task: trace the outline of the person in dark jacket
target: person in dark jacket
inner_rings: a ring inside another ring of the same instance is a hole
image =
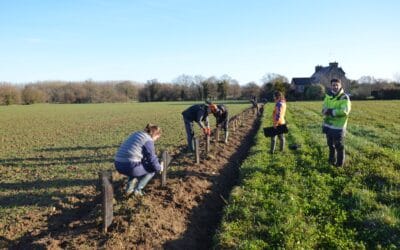
[[[255,114],[259,115],[259,111],[258,102],[256,96],[252,96],[250,100],[250,101],[252,104],[253,114]]]
[[[225,105],[219,104],[221,105],[216,105],[216,111],[215,109],[214,113],[212,108],[211,110],[213,113],[216,119],[216,123],[217,129],[220,128],[221,128],[224,130],[225,134],[224,142],[226,143],[228,142],[229,130],[228,132],[229,119],[228,110]]]
[[[194,151],[194,145],[193,140],[194,134],[193,123],[196,122],[200,127],[205,135],[210,135],[211,131],[209,125],[208,115],[212,112],[211,111],[208,105],[204,104],[197,104],[188,108],[182,112],[187,138],[188,148],[190,151]]]
[[[134,193],[135,196],[143,196],[143,189],[156,173],[154,172],[161,172],[163,169],[163,165],[159,163],[158,157],[155,152],[154,142],[161,136],[161,129],[156,125],[148,124],[144,130],[145,131],[139,131],[132,134],[122,143],[115,156],[115,166],[117,171],[121,174],[128,176],[128,182],[126,190],[127,195]]]

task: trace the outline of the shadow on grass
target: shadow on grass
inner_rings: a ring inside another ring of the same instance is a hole
[[[102,155],[100,156],[96,155],[91,156],[82,156],[60,157],[41,157],[17,158],[0,159],[0,165],[7,167],[38,167],[61,166],[71,166],[81,164],[98,163],[102,163],[107,162],[112,163],[114,158],[109,155]]]
[[[247,104],[251,105],[250,101],[248,100],[239,100],[235,101],[216,101],[212,103],[219,104],[228,104],[226,105],[233,104]],[[199,104],[205,104],[205,102],[199,101],[195,102],[179,103],[169,103],[166,105],[172,105],[189,106]]]
[[[35,151],[42,152],[66,152],[71,151],[86,150],[90,150],[94,151],[102,149],[115,148],[116,148],[120,145],[106,145],[102,146],[85,146],[67,147],[62,147],[48,148],[44,148],[38,149]]]

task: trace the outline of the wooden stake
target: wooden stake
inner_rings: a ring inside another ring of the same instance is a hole
[[[113,219],[113,195],[112,176],[112,172],[110,171],[103,171],[99,174],[102,187],[102,210],[103,226],[103,230],[106,234],[108,228],[111,224]]]
[[[199,141],[197,137],[195,139],[194,137],[195,147],[195,158],[196,164],[199,164],[200,162]]]
[[[165,150],[162,154],[162,160],[164,167],[164,168],[161,174],[161,185],[163,188],[166,184],[167,171],[169,163],[168,159],[169,157],[167,150],[166,152]]]
[[[208,135],[206,135],[206,154],[208,154],[210,150],[210,136]]]

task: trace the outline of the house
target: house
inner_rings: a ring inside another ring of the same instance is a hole
[[[291,83],[293,87],[294,86],[296,94],[297,93],[303,93],[307,85],[311,85],[311,78],[303,77],[301,78],[292,78],[292,79]]]
[[[350,84],[350,80],[346,78],[345,73],[341,67],[340,68],[337,62],[331,62],[328,66],[324,67],[318,64],[315,68],[315,72],[309,78],[305,77],[292,78],[291,82],[294,87],[296,93],[304,93],[305,89],[307,85],[317,84],[321,84],[326,87],[330,87],[330,79],[335,78],[340,79],[345,90],[349,91],[348,90]]]

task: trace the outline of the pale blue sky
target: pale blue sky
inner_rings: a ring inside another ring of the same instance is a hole
[[[267,0],[263,1],[247,0],[200,0],[196,1],[172,0],[24,0],[0,0],[0,81],[20,83],[48,80],[64,80],[77,81],[89,79],[98,80],[130,80],[144,82],[151,79],[157,79],[162,82],[170,82],[180,74],[221,77],[224,73],[244,84],[251,81],[258,82],[267,73],[281,74],[289,78],[310,76],[318,63],[325,66],[332,61],[337,61],[350,79],[357,79],[364,75],[371,75],[377,78],[400,79],[400,1],[394,0],[347,0],[325,1],[309,0],[301,1]]]

